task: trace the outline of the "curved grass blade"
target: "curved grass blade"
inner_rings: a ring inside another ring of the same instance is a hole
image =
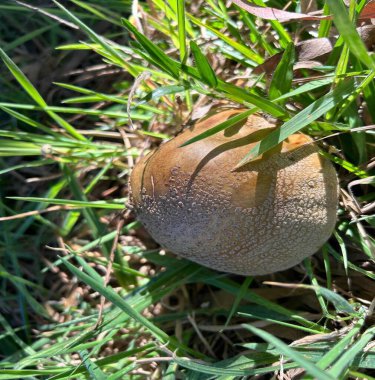
[[[256,144],[244,158],[239,162],[235,168],[236,169],[246,164],[267,151],[279,144],[289,136],[297,132],[317,119],[331,109],[336,106],[338,102],[346,98],[355,91],[353,79],[343,82],[332,91],[311,104],[280,127],[273,131],[260,142]]]

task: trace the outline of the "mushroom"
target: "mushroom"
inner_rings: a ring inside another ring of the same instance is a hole
[[[299,263],[305,258],[317,252],[330,236],[335,226],[338,197],[338,184],[335,170],[331,163],[319,154],[318,149],[309,136],[302,134],[293,134],[276,148],[237,169],[232,170],[258,140],[262,139],[275,126],[260,115],[255,114],[231,127],[209,137],[181,148],[183,143],[244,110],[232,109],[217,113],[183,132],[140,160],[135,166],[130,179],[131,202],[137,218],[159,244],[178,255],[216,270],[243,275],[263,275],[287,269]]]

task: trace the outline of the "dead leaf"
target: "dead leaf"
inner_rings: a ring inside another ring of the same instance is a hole
[[[326,54],[329,54],[332,50],[332,42],[327,38],[316,38],[304,41],[296,44],[297,65],[300,62],[317,61],[321,63]],[[253,74],[259,75],[263,72],[269,75],[273,73],[277,65],[281,59],[283,53],[280,52],[267,59],[265,62],[259,65],[253,70]]]
[[[315,20],[325,20],[334,18],[330,15],[318,15],[311,13],[298,13],[281,10],[275,8],[267,7],[263,7],[248,3],[246,0],[232,0],[233,3],[257,17],[269,20],[276,20],[280,22],[294,21]],[[368,19],[375,18],[375,0],[372,0],[364,7],[359,17],[360,20],[364,20]]]
[[[365,25],[358,28],[357,29],[357,30],[365,44],[368,49],[371,49],[375,43],[375,25]]]
[[[360,15],[359,14],[359,19],[363,20],[364,19],[368,19],[375,18],[375,0],[371,0],[370,2],[365,5]]]
[[[276,20],[280,22],[284,22],[293,20],[297,20],[301,21],[306,20],[319,20],[330,19],[332,16],[327,16],[307,14],[300,13],[290,12],[269,7],[262,7],[255,5],[251,4],[244,0],[232,0],[233,3],[252,14],[258,17],[269,20]]]

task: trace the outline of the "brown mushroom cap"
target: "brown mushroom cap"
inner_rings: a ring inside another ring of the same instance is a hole
[[[320,155],[317,148],[308,136],[301,134],[292,135],[276,149],[234,171],[232,170],[258,140],[275,126],[259,115],[254,115],[232,127],[205,139],[184,147],[180,147],[184,142],[229,118],[242,110],[228,110],[209,117],[161,146],[138,162],[132,173],[130,181],[132,203],[138,219],[158,243],[176,254],[214,269],[244,275],[260,275],[276,272],[292,267],[317,251],[331,235],[335,225],[338,194],[337,176],[331,163]]]

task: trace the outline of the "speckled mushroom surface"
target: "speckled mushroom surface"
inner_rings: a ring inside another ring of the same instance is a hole
[[[338,192],[337,176],[331,163],[320,155],[317,148],[308,136],[301,134],[292,135],[280,146],[235,171],[232,170],[258,140],[263,137],[274,126],[261,116],[254,115],[230,128],[205,139],[184,147],[180,147],[184,142],[236,114],[241,110],[227,110],[205,119],[166,143],[140,160],[133,170],[130,181],[132,203],[138,219],[158,243],[174,253],[213,269],[244,275],[262,275],[290,268],[316,252],[330,236],[335,226]]]

